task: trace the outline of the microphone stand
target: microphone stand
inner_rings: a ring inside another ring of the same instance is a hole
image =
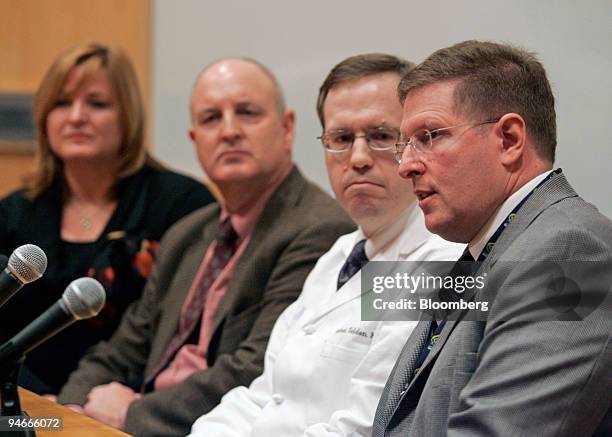
[[[27,413],[21,410],[18,389],[18,378],[21,365],[23,359],[16,362],[12,367],[5,367],[0,375],[0,437],[35,437],[36,435],[33,427],[15,426],[13,431],[7,420],[12,419],[27,423],[30,418]]]

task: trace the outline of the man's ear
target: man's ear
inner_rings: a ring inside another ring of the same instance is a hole
[[[500,147],[500,160],[503,165],[512,166],[520,160],[525,152],[525,148],[527,145],[527,134],[525,122],[521,115],[514,113],[507,113],[499,119],[494,128],[494,134],[497,136]]]
[[[195,143],[195,130],[192,125],[188,130],[188,135],[191,140],[191,141]]]
[[[296,116],[294,111],[288,108],[282,116],[282,123],[285,133],[285,146],[289,152],[291,151],[294,140],[295,130],[295,124]]]

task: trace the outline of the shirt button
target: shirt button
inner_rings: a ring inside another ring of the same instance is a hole
[[[283,396],[279,394],[276,393],[271,396],[273,397],[271,397],[275,404],[280,405],[284,400]]]
[[[303,330],[306,335],[310,335],[314,333],[316,330],[314,326],[312,325],[308,325],[304,327]]]

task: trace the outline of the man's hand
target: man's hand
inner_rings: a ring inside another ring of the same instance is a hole
[[[71,410],[84,415],[84,411],[83,407],[77,404],[65,404],[64,407],[71,409]],[[41,396],[50,401],[57,403],[57,396],[52,394],[45,394]]]
[[[84,409],[81,405],[75,404],[66,404],[63,406],[73,411],[81,414],[85,414]]]
[[[88,401],[83,407],[84,413],[93,418],[118,429],[123,429],[128,408],[133,401],[141,398],[140,394],[136,393],[130,388],[116,382],[113,382],[108,384],[97,386],[92,389],[87,397]]]

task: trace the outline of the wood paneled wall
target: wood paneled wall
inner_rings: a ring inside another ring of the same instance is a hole
[[[47,68],[59,53],[71,46],[86,40],[91,40],[121,45],[132,59],[139,79],[150,122],[151,84],[150,64],[151,58],[151,11],[150,0],[0,0],[0,92],[34,93]],[[33,154],[0,154],[0,196],[18,187],[24,174],[31,168]]]

